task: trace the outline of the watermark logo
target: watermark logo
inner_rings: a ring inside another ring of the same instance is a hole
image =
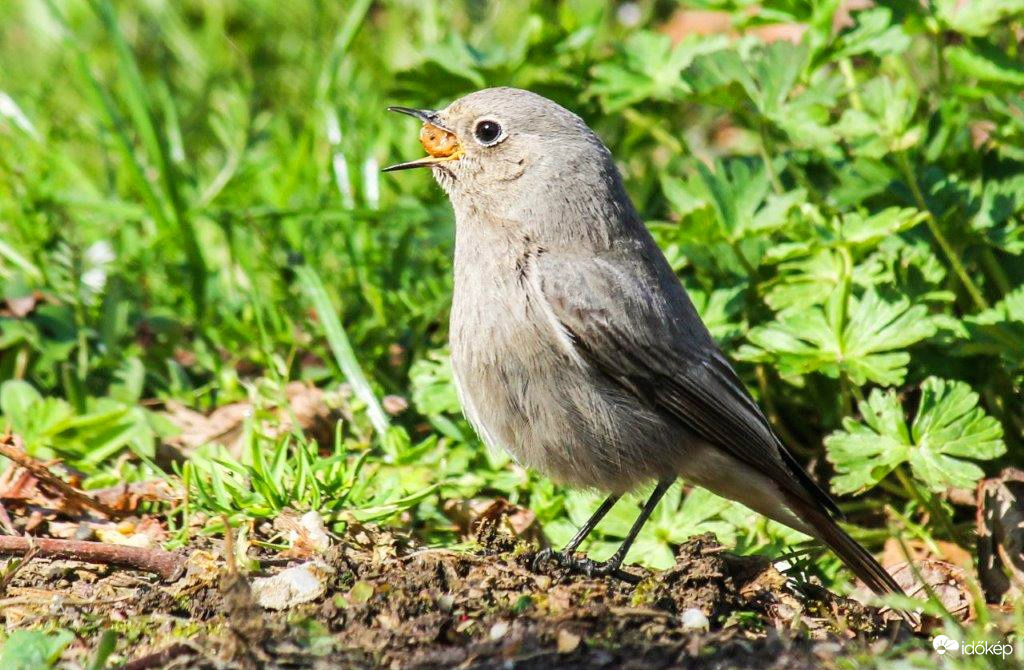
[[[959,643],[955,640],[950,639],[945,635],[938,635],[933,640],[933,647],[939,655],[943,655],[951,651],[957,651],[959,648]]]
[[[1005,643],[977,642],[973,641],[961,643],[944,635],[937,635],[932,642],[933,647],[940,656],[949,654],[965,656],[978,655],[998,655],[1004,658],[1014,653],[1013,645]]]

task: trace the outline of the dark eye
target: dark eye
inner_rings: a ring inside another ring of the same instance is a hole
[[[484,119],[477,123],[474,130],[474,135],[479,143],[486,146],[496,142],[501,136],[503,131],[501,126],[498,122],[488,119]]]

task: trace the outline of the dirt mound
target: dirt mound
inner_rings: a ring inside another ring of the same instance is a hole
[[[636,586],[608,578],[586,578],[547,564],[534,571],[535,548],[487,526],[479,534],[477,552],[406,548],[392,535],[365,528],[321,557],[329,578],[324,596],[279,612],[258,605],[249,575],[223,573],[213,552],[193,551],[187,575],[171,585],[160,584],[120,571],[56,562],[33,561],[11,584],[11,594],[38,595],[48,618],[85,636],[101,634],[96,618],[138,641],[133,668],[522,668],[815,668],[840,650],[839,642],[865,643],[886,629],[877,612],[809,585],[795,586],[765,560],[726,553],[710,535],[694,538],[681,547],[674,568],[656,573],[630,568],[642,581]],[[266,560],[265,575],[280,573],[282,560]]]

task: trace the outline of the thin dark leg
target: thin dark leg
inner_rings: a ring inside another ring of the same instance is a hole
[[[559,553],[554,552],[551,548],[547,548],[538,553],[534,561],[535,566],[542,562],[553,558],[563,565],[570,563],[573,555],[579,546],[601,521],[619,499],[620,495],[612,495],[605,499],[588,520],[582,525],[578,531]]]
[[[635,583],[640,580],[635,576],[620,570],[621,565],[637,536],[651,514],[674,480],[669,479],[659,482],[643,507],[625,539],[613,556],[603,563],[598,563],[586,558],[578,559],[572,554],[578,546],[616,502],[618,497],[613,496],[606,500],[574,537],[562,552],[554,553],[549,549],[538,554],[535,565],[549,558],[555,559],[562,565],[584,573],[588,576],[603,575],[614,575],[626,581]]]
[[[651,514],[674,480],[662,480],[657,485],[644,505],[640,514],[635,521],[624,541],[612,556],[602,564],[595,564],[591,571],[594,574],[609,574],[618,570],[637,536]]]
[[[567,555],[574,553],[587,536],[590,534],[619,499],[620,495],[611,495],[605,500],[565,546],[560,552]]]

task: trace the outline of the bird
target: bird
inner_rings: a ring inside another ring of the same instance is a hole
[[[608,496],[561,551],[546,550],[543,556],[590,575],[627,575],[620,567],[640,530],[668,488],[680,477],[816,539],[832,550],[854,575],[878,595],[904,593],[892,576],[836,522],[843,517],[837,505],[789,452],[700,318],[690,297],[632,204],[610,150],[576,113],[532,91],[498,86],[473,92],[438,110],[394,106],[387,109],[421,120],[420,140],[428,156],[385,168],[385,172],[428,168],[451,202],[455,220],[454,279],[449,335],[453,379],[464,414],[486,444],[508,451],[518,462],[567,486],[600,491]],[[603,563],[576,556],[577,549],[622,495],[653,483],[653,490],[620,547]]]

